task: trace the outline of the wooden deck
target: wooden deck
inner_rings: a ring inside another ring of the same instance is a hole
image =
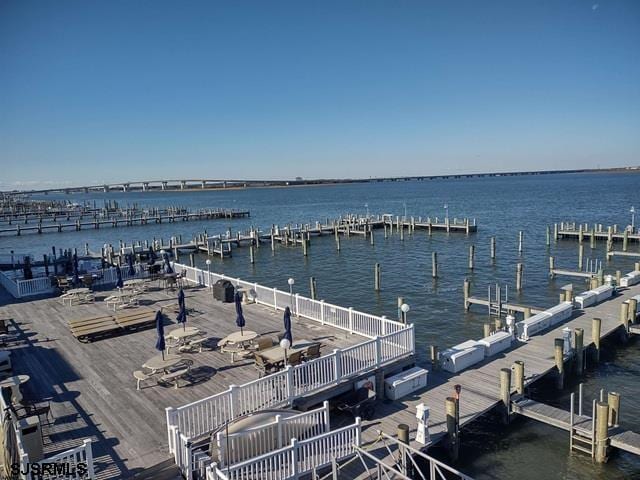
[[[423,403],[430,407],[429,429],[432,441],[436,443],[443,439],[446,434],[445,398],[454,396],[454,385],[458,384],[462,386],[460,398],[460,423],[462,428],[500,403],[499,392],[499,373],[501,368],[510,368],[516,360],[525,361],[525,385],[531,384],[555,368],[554,355],[554,338],[562,338],[561,330],[566,327],[584,327],[584,345],[586,349],[591,343],[591,324],[594,317],[602,318],[601,335],[602,339],[620,328],[619,316],[620,304],[625,300],[640,293],[640,286],[634,286],[624,290],[617,296],[596,306],[576,311],[571,319],[540,335],[534,336],[527,343],[517,345],[505,353],[496,355],[475,366],[455,375],[444,372],[430,372],[427,387],[399,401],[391,402],[379,402],[376,412],[376,418],[364,423],[363,440],[366,448],[371,448],[377,439],[376,431],[380,429],[394,436],[399,423],[409,424],[411,445],[416,448],[422,447],[415,440],[417,420],[415,416],[417,404]],[[373,446],[373,453],[384,456],[386,452],[379,448]],[[416,348],[427,348],[423,345]],[[432,369],[425,364],[424,368]]]
[[[52,454],[77,445],[85,438],[93,438],[97,478],[128,478],[142,469],[158,464],[168,458],[165,407],[183,405],[227,389],[229,385],[245,383],[259,377],[252,360],[230,362],[230,355],[212,351],[182,355],[193,360],[191,383],[179,389],[161,386],[149,381],[138,392],[132,372],[139,369],[145,361],[159,353],[155,349],[156,333],[154,328],[120,335],[85,344],[73,338],[67,323],[70,319],[114,313],[100,299],[113,292],[98,292],[96,304],[64,306],[54,298],[11,304],[0,307],[0,318],[10,318],[12,327],[20,332],[26,343],[11,350],[15,373],[30,375],[31,379],[26,385],[31,390],[53,396],[52,409],[55,421],[44,428],[46,454]],[[187,307],[194,310],[188,319],[188,325],[198,327],[214,337],[221,338],[237,330],[234,304],[223,304],[213,300],[208,289],[189,288],[185,290]],[[293,341],[303,339],[322,341],[322,353],[358,343],[366,339],[330,327],[293,318]],[[247,329],[266,335],[276,335],[282,331],[282,313],[257,305],[247,305],[244,309]],[[142,295],[141,305],[157,309],[160,305],[175,304],[176,294],[155,290]],[[166,324],[165,333],[180,326]],[[176,315],[169,314],[169,320],[173,323]]]

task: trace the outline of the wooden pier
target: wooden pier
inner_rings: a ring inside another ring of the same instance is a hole
[[[605,338],[619,331],[622,327],[619,317],[620,305],[626,300],[640,293],[640,286],[633,286],[623,291],[617,296],[598,305],[574,312],[573,317],[540,335],[535,336],[525,343],[519,343],[506,352],[487,359],[483,362],[458,374],[451,374],[438,370],[430,370],[427,388],[395,402],[385,402],[378,405],[376,418],[371,422],[364,422],[374,424],[376,428],[366,428],[363,433],[365,448],[374,446],[377,438],[373,430],[378,429],[388,432],[395,432],[399,424],[409,425],[411,429],[411,446],[421,449],[421,445],[415,441],[416,425],[416,406],[422,403],[430,407],[429,431],[433,442],[438,443],[447,438],[447,414],[445,410],[446,399],[456,397],[456,385],[461,387],[459,406],[459,424],[461,429],[484,414],[502,404],[500,388],[500,369],[511,369],[515,362],[523,361],[525,370],[524,385],[528,386],[548,374],[556,371],[554,356],[554,339],[562,337],[562,330],[567,327],[572,329],[581,328],[591,333],[593,318],[601,318],[601,331],[600,338]],[[592,348],[593,340],[587,340],[590,335],[585,335],[584,349]],[[515,394],[515,389],[511,387],[511,392]],[[383,456],[385,452],[377,452]]]
[[[105,227],[127,227],[137,225],[171,223],[183,221],[197,221],[227,218],[233,218],[250,217],[250,211],[215,209],[209,209],[196,212],[175,213],[152,215],[146,215],[113,217],[106,219],[102,219],[96,218],[86,221],[78,219],[74,222],[66,223],[61,222],[39,223],[25,226],[23,225],[17,225],[11,228],[0,228],[0,235],[5,235],[10,234],[19,236],[25,233],[36,233],[40,234],[49,232],[80,231],[84,229],[99,229]]]

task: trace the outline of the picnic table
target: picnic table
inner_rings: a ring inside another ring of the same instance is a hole
[[[255,331],[247,330],[235,332],[226,337],[226,340],[231,343],[243,345],[256,339],[258,335]]]
[[[278,345],[258,352],[257,354],[264,358],[267,362],[273,364],[284,361],[285,352],[283,348]],[[306,340],[299,340],[289,348],[286,352],[288,356],[296,352],[305,352],[311,345],[319,343]]]
[[[163,356],[161,355],[157,355],[148,360],[143,364],[143,368],[150,370],[154,374],[161,370],[163,371],[184,362],[184,358],[178,355],[167,354]]]
[[[177,344],[171,346],[180,348],[184,346],[189,338],[196,336],[200,334],[200,330],[196,327],[186,327],[182,328],[177,328],[169,332],[165,337],[176,340]]]
[[[19,386],[24,383],[30,380],[29,375],[19,375],[15,376],[9,377],[0,382],[0,388],[11,388],[12,392],[12,400],[16,403],[20,403],[22,400],[22,394],[20,391]]]
[[[92,301],[93,299],[92,293],[90,289],[82,287],[83,288],[76,288],[70,289],[60,297],[62,301],[63,305],[68,301],[70,306],[75,302]]]

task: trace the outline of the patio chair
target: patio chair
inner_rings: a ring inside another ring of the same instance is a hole
[[[175,290],[177,285],[177,278],[175,277],[166,277],[165,280],[165,292],[167,292],[170,290]]]
[[[255,355],[255,360],[254,367],[258,370],[259,378],[268,375],[277,369],[274,365],[266,361],[265,358],[258,354],[259,355]]]
[[[320,343],[316,343],[311,345],[310,345],[304,353],[304,359],[307,360],[312,360],[320,357],[321,356],[320,351],[321,344]]]
[[[288,360],[288,365],[294,366],[299,365],[302,361],[302,353],[300,350],[289,355]]]
[[[70,285],[66,277],[62,276],[58,276],[60,277],[56,277],[56,284],[57,286],[63,294],[67,292],[67,291],[70,287]]]
[[[8,332],[8,326],[5,319],[0,319],[0,334],[7,334]]]
[[[270,337],[262,337],[258,338],[256,343],[252,346],[255,351],[262,351],[267,349],[273,347],[273,339]]]
[[[82,278],[82,283],[84,287],[88,288],[92,288],[94,280],[92,275],[84,275]]]

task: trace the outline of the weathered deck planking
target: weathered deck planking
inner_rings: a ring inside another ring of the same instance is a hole
[[[92,437],[98,478],[126,478],[143,469],[168,459],[165,409],[169,406],[180,406],[227,389],[232,384],[243,384],[259,377],[250,360],[230,362],[230,355],[212,351],[182,355],[194,361],[191,378],[196,382],[177,389],[156,385],[149,380],[139,392],[131,372],[140,369],[145,361],[160,353],[155,350],[156,329],[137,331],[84,344],[73,337],[67,324],[69,319],[114,314],[101,299],[111,292],[100,292],[96,304],[64,306],[54,298],[21,303],[15,303],[0,307],[0,317],[12,319],[13,327],[18,329],[26,339],[25,346],[13,348],[12,357],[15,372],[31,375],[27,387],[44,395],[53,395],[52,410],[55,420],[53,424],[44,428],[46,454],[52,454],[78,445],[83,438]],[[208,289],[189,288],[185,290],[187,308],[193,312],[188,318],[188,325],[198,327],[217,339],[238,330],[234,304],[223,304],[213,300]],[[293,339],[321,340],[323,353],[365,341],[362,337],[308,321],[293,318]],[[283,330],[282,313],[257,305],[245,305],[246,328],[267,335],[276,335]],[[177,302],[175,292],[168,295],[158,290],[144,294],[142,304],[154,309]],[[165,325],[165,333],[180,326],[175,324],[175,314],[168,313],[170,324]]]

